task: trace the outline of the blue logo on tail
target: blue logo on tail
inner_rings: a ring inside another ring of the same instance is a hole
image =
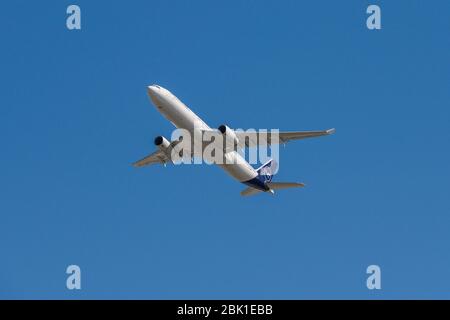
[[[274,174],[276,173],[277,167],[277,163],[273,160],[271,159],[259,168],[257,169],[258,177],[264,182],[271,182]]]
[[[243,183],[251,187],[264,191],[269,191],[270,189],[267,184],[271,182],[273,177],[273,176],[277,171],[278,166],[276,162],[272,160],[270,160],[256,170],[258,174],[259,175],[252,179],[247,181],[243,181]]]

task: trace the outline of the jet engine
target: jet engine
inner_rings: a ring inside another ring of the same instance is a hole
[[[165,137],[161,136],[157,136],[154,141],[154,144],[161,150],[165,152],[167,152],[170,146],[170,143]]]
[[[229,149],[231,147],[234,151],[234,146],[238,144],[239,142],[239,140],[237,136],[234,131],[227,126],[225,125],[220,125],[218,128],[218,129],[225,138],[225,143],[226,149]],[[232,150],[228,150],[226,151],[230,151]]]

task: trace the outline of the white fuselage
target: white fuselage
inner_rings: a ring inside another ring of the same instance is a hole
[[[209,126],[192,111],[174,95],[168,90],[157,85],[148,86],[148,93],[153,103],[159,112],[172,123],[175,127],[184,129],[190,131],[191,137],[200,136],[202,135],[195,134],[195,130],[212,130]],[[234,151],[229,153],[225,156],[233,158],[230,164],[217,164],[234,178],[241,182],[249,181],[255,178],[258,174],[254,168],[237,152]]]

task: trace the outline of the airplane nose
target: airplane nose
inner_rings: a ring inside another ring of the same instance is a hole
[[[158,105],[160,102],[160,94],[161,96],[160,90],[161,88],[157,85],[151,85],[147,87],[147,90],[148,94],[155,105]]]
[[[148,93],[152,96],[156,95],[159,88],[158,87],[154,85],[150,85],[149,87],[148,85]]]

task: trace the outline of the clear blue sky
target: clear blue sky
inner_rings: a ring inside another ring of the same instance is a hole
[[[9,1],[2,4],[0,14],[1,45],[0,106],[0,298],[435,298],[450,298],[450,104],[450,1],[99,1],[54,1]],[[129,164],[154,150],[153,140],[156,135],[170,136],[173,127],[158,114],[146,96],[146,85],[157,83],[171,90],[213,128],[223,123],[239,128],[277,128],[284,130],[338,129],[334,136],[294,142],[281,149],[279,181],[304,181],[308,187],[241,199],[239,192],[244,188],[215,166],[155,166],[137,169]],[[65,25],[66,7],[75,2],[82,10],[82,31],[68,31]],[[76,292],[65,289],[67,265],[78,264],[82,271],[82,290]],[[378,4],[382,10],[382,31],[369,31],[365,25],[367,5]],[[366,268],[373,263],[382,268],[382,290],[374,292],[366,289]]]

